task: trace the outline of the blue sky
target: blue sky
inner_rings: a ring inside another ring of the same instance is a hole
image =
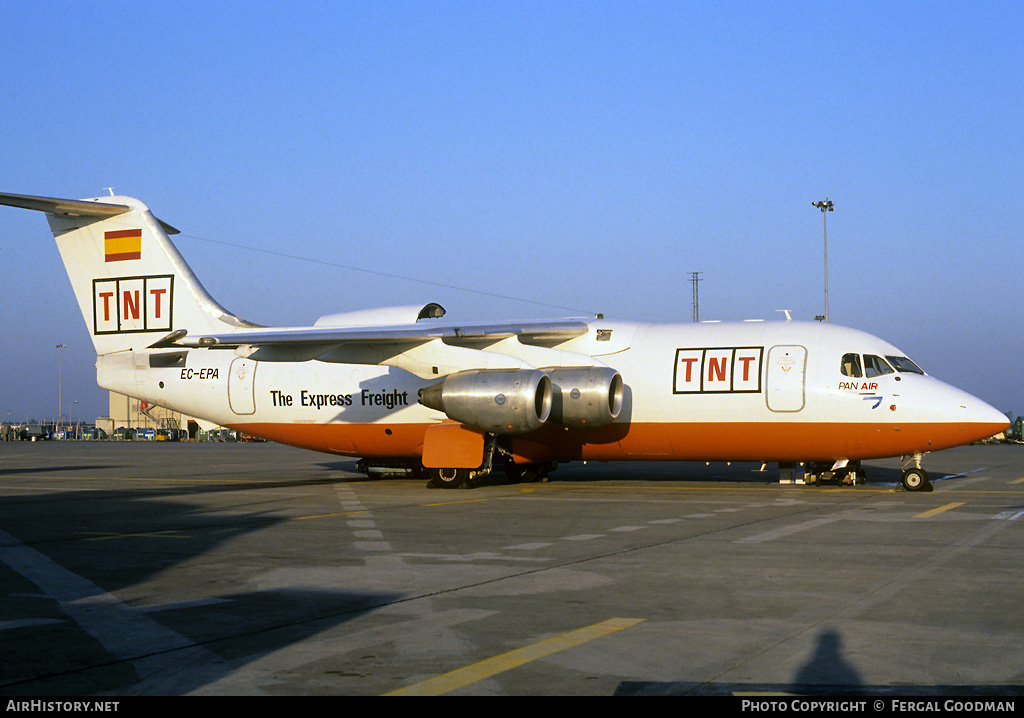
[[[0,191],[67,197],[100,196],[106,186],[145,201],[157,216],[182,230],[176,242],[210,292],[230,310],[259,323],[304,325],[324,313],[437,300],[456,318],[547,317],[598,311],[619,319],[687,322],[691,317],[690,272],[700,271],[701,319],[780,319],[779,308],[805,320],[823,312],[822,217],[810,202],[830,197],[836,205],[828,220],[831,321],[865,330],[895,343],[931,373],[1016,414],[1024,413],[1021,210],[1024,9],[1018,3],[408,2],[87,3],[8,0],[0,28]],[[63,343],[64,401],[84,419],[107,413],[105,393],[96,388],[91,345],[42,214],[0,207],[3,350],[0,419],[53,416],[57,408],[58,343]]]

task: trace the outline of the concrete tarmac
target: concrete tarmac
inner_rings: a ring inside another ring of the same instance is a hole
[[[346,460],[270,444],[12,443],[0,443],[0,695],[304,695],[311,694],[596,695],[788,693],[802,695],[1018,695],[1024,678],[1024,446],[969,446],[926,456],[935,489],[931,494],[901,491],[898,460],[867,462],[868,484],[854,487],[779,485],[776,467],[760,473],[757,465],[650,463],[565,465],[546,483],[510,485],[494,482],[472,490],[433,490],[417,479],[366,479]]]

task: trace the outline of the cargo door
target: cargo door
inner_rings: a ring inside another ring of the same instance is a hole
[[[768,353],[767,385],[767,405],[770,410],[778,412],[797,412],[803,409],[805,402],[805,371],[807,351],[803,346],[772,346]]]
[[[254,382],[254,376],[257,362],[244,358],[235,358],[231,364],[228,377],[228,390],[229,406],[234,413],[240,415],[250,415],[255,413]]]

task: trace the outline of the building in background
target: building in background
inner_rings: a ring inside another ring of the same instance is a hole
[[[105,430],[110,437],[116,436],[118,429],[137,431],[141,429],[163,430],[174,432],[174,437],[200,439],[200,429],[198,423],[192,418],[181,413],[140,400],[110,391],[108,416],[98,417],[96,421],[96,427]]]

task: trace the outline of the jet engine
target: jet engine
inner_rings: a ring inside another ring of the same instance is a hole
[[[603,426],[615,420],[621,411],[623,400],[623,381],[621,375],[611,367],[568,367],[564,368],[552,368],[545,370],[554,385],[551,415],[552,421],[570,428],[591,428]]]
[[[420,404],[445,413],[449,418],[495,434],[520,434],[538,429],[548,420],[552,406],[552,383],[546,373],[537,369],[527,370],[521,369],[515,370],[500,369],[496,370],[468,370],[451,374],[441,382],[420,390]]]

